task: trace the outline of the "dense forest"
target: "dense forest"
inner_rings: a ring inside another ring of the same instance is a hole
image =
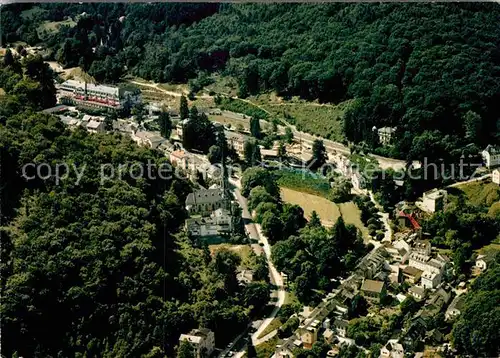
[[[344,117],[344,133],[347,140],[365,145],[381,154],[410,159],[432,158],[456,161],[463,151],[475,153],[489,142],[500,142],[499,102],[500,96],[500,29],[497,25],[500,12],[497,4],[447,3],[443,4],[244,4],[185,4],[40,4],[41,11],[33,11],[29,20],[16,14],[22,10],[34,6],[25,4],[11,5],[2,10],[3,37],[6,42],[24,40],[31,44],[43,43],[52,50],[49,56],[68,66],[81,65],[100,81],[114,82],[126,73],[160,82],[184,82],[196,78],[197,88],[210,82],[209,74],[216,73],[237,78],[240,97],[272,90],[284,96],[298,95],[305,99],[336,103],[355,98]],[[380,144],[372,127],[397,126],[393,146],[385,147]],[[57,32],[36,31],[41,21],[60,21],[69,16],[77,22],[75,27],[64,26]]]
[[[270,299],[266,281],[266,262],[260,262],[261,280],[243,287],[237,283],[236,270],[240,263],[240,257],[226,249],[211,255],[207,247],[194,246],[181,230],[185,216],[184,201],[192,185],[182,179],[163,179],[153,170],[153,175],[139,176],[128,170],[102,182],[102,165],[137,167],[153,163],[158,167],[167,160],[159,152],[139,147],[129,139],[118,134],[89,134],[83,129],[69,130],[57,117],[36,111],[54,103],[54,94],[43,103],[19,88],[32,88],[35,94],[44,84],[40,73],[49,73],[47,66],[28,56],[24,61],[0,64],[0,77],[4,82],[19,81],[16,85],[0,98],[1,220],[1,305],[2,355],[32,357],[156,357],[173,356],[180,334],[201,326],[214,330],[218,346],[224,344],[248,324],[250,318]],[[66,178],[58,180],[55,171],[62,162],[67,164]],[[34,164],[24,172],[25,164]]]

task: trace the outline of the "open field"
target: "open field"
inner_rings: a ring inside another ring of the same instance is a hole
[[[318,196],[328,199],[330,196],[331,189],[328,180],[322,177],[316,175],[310,172],[289,170],[276,171],[277,181],[279,186],[288,188],[300,192]]]
[[[209,249],[212,256],[218,251],[222,249],[227,249],[239,255],[241,259],[241,266],[248,267],[252,266],[252,259],[251,257],[252,249],[250,245],[234,245],[223,243],[225,244],[209,245]]]
[[[60,27],[65,26],[73,27],[77,24],[74,20],[70,19],[66,19],[68,20],[60,21],[44,21],[37,29],[38,36],[43,39],[43,34],[44,32],[49,33],[54,33],[59,31]]]
[[[466,195],[468,202],[472,204],[477,206],[481,206],[490,207],[497,202],[500,202],[500,188],[497,184],[490,182],[485,183],[481,182],[472,182],[456,187]]]
[[[290,100],[285,100],[273,93],[250,97],[250,100],[269,112],[275,117],[280,119],[284,119],[288,122],[295,125],[297,129],[303,131],[326,138],[339,141],[343,139],[342,128],[343,125],[342,118],[346,110],[352,105],[353,101],[351,100],[343,102],[337,105],[327,104],[322,104],[314,102],[308,102],[295,97]]]
[[[306,218],[309,218],[313,210],[317,212],[324,226],[333,226],[338,218],[342,215],[346,223],[355,225],[358,229],[359,228],[365,237],[368,236],[367,228],[363,225],[360,219],[360,211],[353,202],[344,203],[340,204],[336,204],[325,198],[281,187],[281,197],[283,201],[293,204],[296,204],[303,208]]]

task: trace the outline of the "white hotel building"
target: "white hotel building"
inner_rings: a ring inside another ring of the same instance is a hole
[[[118,109],[133,105],[141,102],[141,97],[140,92],[135,92],[123,89],[115,86],[99,85],[72,80],[68,80],[57,86],[59,93],[59,99],[61,103],[67,103],[98,108],[111,108]]]

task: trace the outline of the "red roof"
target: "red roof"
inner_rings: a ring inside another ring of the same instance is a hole
[[[414,229],[420,229],[421,227],[420,225],[413,216],[412,214],[407,214],[403,211],[402,210],[399,214],[400,217],[405,217],[409,219]]]

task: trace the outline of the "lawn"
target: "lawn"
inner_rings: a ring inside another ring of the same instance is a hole
[[[256,97],[251,99],[271,113],[275,118],[284,119],[288,122],[295,125],[297,129],[306,132],[326,138],[339,141],[343,139],[343,123],[342,119],[345,112],[352,105],[353,100],[346,101],[336,105],[315,103],[296,99],[291,101],[285,101],[272,94],[267,94]]]
[[[265,336],[273,331],[277,329],[283,324],[279,318],[274,318],[271,322],[266,328],[257,338],[259,339]]]
[[[225,243],[220,244],[209,245],[209,249],[212,256],[218,251],[222,249],[227,249],[239,255],[241,259],[241,266],[249,268],[253,266],[253,260],[251,255],[252,249],[250,245],[233,245]]]
[[[243,126],[244,131],[245,130],[249,130],[249,123],[248,121],[246,122],[232,118],[224,116],[225,115],[208,115],[209,120],[225,125],[229,125],[234,129],[238,128],[239,126]]]
[[[243,100],[234,98],[222,98],[220,103],[217,105],[220,109],[229,111],[237,113],[241,113],[251,117],[262,119],[268,119],[268,114],[264,110],[253,104]]]
[[[37,29],[38,36],[43,39],[43,33],[54,33],[58,32],[61,26],[67,26],[72,27],[76,26],[76,22],[70,18],[69,19],[62,21],[45,21],[42,23],[40,25]]]
[[[267,358],[271,357],[274,353],[276,349],[276,345],[277,345],[279,340],[277,336],[276,336],[271,339],[267,341],[256,346],[257,358]]]
[[[298,170],[281,170],[275,172],[279,186],[314,195],[320,196],[328,199],[330,196],[330,185],[327,179],[311,172]]]
[[[485,183],[483,182],[473,182],[458,186],[457,188],[466,195],[468,202],[475,206],[490,207],[497,202],[500,202],[500,188],[497,184],[490,182]]]
[[[346,223],[355,225],[356,227],[360,229],[364,236],[368,236],[368,230],[362,223],[360,219],[360,211],[353,202],[344,203],[340,204],[336,204],[325,198],[307,193],[301,192],[287,188],[281,187],[281,197],[284,202],[286,202],[299,205],[304,211],[306,218],[310,217],[312,211],[316,211],[321,219],[323,225],[328,227],[333,226],[337,219],[342,215]]]

